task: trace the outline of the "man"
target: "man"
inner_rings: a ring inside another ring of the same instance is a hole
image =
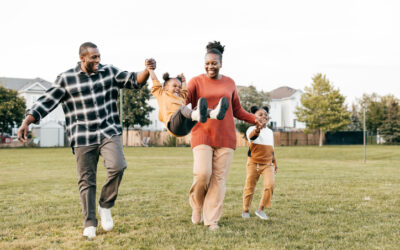
[[[101,220],[101,225],[105,231],[109,231],[114,227],[110,209],[114,204],[126,164],[124,157],[121,137],[122,129],[117,108],[118,90],[122,88],[139,89],[145,84],[149,76],[147,67],[155,69],[156,63],[154,59],[145,60],[145,70],[138,73],[122,71],[111,65],[100,65],[100,52],[95,44],[88,42],[81,45],[79,50],[80,60],[77,66],[59,75],[54,85],[46,91],[28,111],[26,117],[18,131],[18,137],[20,141],[25,142],[27,137],[28,127],[31,123],[37,123],[61,103],[65,114],[66,124],[66,130],[72,150],[76,157],[77,170],[79,179],[78,183],[84,220],[84,230],[83,235],[90,239],[95,237],[97,224],[96,213],[96,175],[99,156],[103,157],[107,173],[107,179],[100,196],[98,210]]]

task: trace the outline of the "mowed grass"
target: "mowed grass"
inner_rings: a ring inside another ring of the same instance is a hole
[[[258,183],[251,211],[252,218],[245,220],[241,219],[243,185],[245,180],[246,148],[238,148],[235,152],[228,180],[223,212],[219,231],[210,231],[204,226],[190,224],[191,211],[188,201],[188,192],[192,182],[192,153],[190,148],[124,148],[128,168],[125,173],[116,205],[112,210],[115,224],[113,231],[105,232],[98,226],[98,236],[91,242],[81,236],[83,229],[74,155],[69,148],[33,149],[0,149],[0,249],[20,248],[57,249],[91,249],[95,248],[118,249],[400,249],[400,146],[368,146],[367,164],[363,164],[363,150],[361,146],[326,146],[324,147],[277,147],[276,152],[280,169],[276,177],[276,186],[271,209],[266,210],[271,220],[262,221],[253,215],[261,195],[262,177]],[[105,171],[101,159],[98,168],[98,196],[105,179]]]

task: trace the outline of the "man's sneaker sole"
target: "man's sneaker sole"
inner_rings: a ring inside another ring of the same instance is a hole
[[[207,100],[204,98],[200,98],[198,102],[198,107],[200,115],[200,121],[198,122],[205,123],[207,121],[207,117],[208,105]]]
[[[227,99],[228,98],[222,97],[220,101],[221,102],[220,109],[218,113],[216,118],[219,120],[220,120],[224,119],[226,112],[229,107],[229,103]]]

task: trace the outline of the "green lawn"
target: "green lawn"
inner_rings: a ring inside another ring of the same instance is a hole
[[[362,163],[363,151],[362,146],[320,147],[277,147],[276,152],[279,166],[272,206],[267,212],[271,219],[263,222],[253,215],[260,197],[262,178],[258,184],[251,212],[252,218],[245,220],[241,219],[242,191],[245,179],[246,148],[236,149],[227,184],[227,192],[219,231],[210,231],[204,226],[192,225],[190,220],[191,210],[188,201],[188,193],[192,180],[192,154],[190,148],[125,148],[125,154],[128,164],[120,190],[120,194],[113,211],[115,226],[111,233],[98,228],[98,236],[91,242],[81,236],[83,230],[74,157],[69,148],[41,149],[0,149],[0,249],[19,248],[53,248],[164,249],[356,249],[400,249],[400,146],[369,146],[367,164]],[[102,161],[99,165],[98,178],[99,190],[105,179],[105,172]]]

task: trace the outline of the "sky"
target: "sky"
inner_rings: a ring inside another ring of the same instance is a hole
[[[157,73],[160,78],[165,71],[172,75],[184,73],[188,79],[204,73],[204,63],[205,47],[209,41],[217,40],[226,46],[220,73],[234,79],[237,85],[254,85],[259,90],[269,91],[282,86],[300,89],[311,85],[313,76],[318,73],[325,74],[331,82],[346,98],[348,105],[364,94],[374,93],[381,95],[393,94],[400,99],[400,1],[394,0],[283,0],[279,1],[261,0],[204,0],[200,1],[176,0],[129,1],[37,0],[2,0],[0,4],[0,77],[41,78],[53,82],[58,74],[75,66],[79,60],[78,49],[83,42],[90,41],[98,45],[104,64],[112,64],[118,68],[130,71],[140,71],[144,69],[145,58],[155,58],[157,62]]]

